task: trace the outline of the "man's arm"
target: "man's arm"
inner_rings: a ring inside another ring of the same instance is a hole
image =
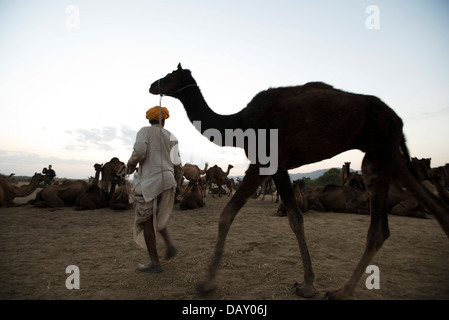
[[[127,163],[127,174],[130,174],[134,172],[138,163],[142,161],[146,156],[148,144],[146,135],[141,130],[137,133],[136,140],[136,141],[133,148],[133,152]]]

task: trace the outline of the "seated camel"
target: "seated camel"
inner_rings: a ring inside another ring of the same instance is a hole
[[[101,183],[102,189],[107,193],[111,195],[113,194],[117,185],[122,185],[124,181],[124,176],[126,168],[125,163],[120,161],[117,157],[113,157],[110,161],[104,164],[101,171],[102,178]]]
[[[25,197],[33,193],[42,181],[46,177],[39,173],[35,173],[31,179],[30,183],[21,187],[18,187],[10,183],[9,177],[0,177],[0,207],[12,207],[21,206],[27,204],[18,204],[14,203],[14,199],[18,197]]]
[[[104,208],[109,206],[109,201],[110,195],[97,185],[92,184],[78,197],[75,203],[75,210],[92,210],[97,209]]]
[[[292,185],[294,194],[299,207],[302,213],[308,211],[308,203],[307,199],[304,195],[305,183],[303,179],[300,179],[293,181]],[[277,212],[277,216],[286,216],[287,214],[285,206],[281,199]]]
[[[444,165],[446,166],[441,166],[430,169],[429,176],[431,180],[435,186],[437,190],[439,195],[445,202],[449,204],[449,164]]]
[[[329,211],[345,213],[369,214],[369,196],[367,192],[363,192],[352,187],[329,184],[323,187],[314,187],[306,196],[309,205],[309,209],[324,212]]]
[[[428,215],[426,211],[420,204],[410,191],[406,189],[401,187],[395,183],[391,183],[389,188],[387,200],[387,211],[391,214],[403,216],[415,217],[420,218],[424,218]]]
[[[33,200],[28,201],[28,203],[34,206],[39,207],[53,207],[51,208],[59,207],[75,205],[77,200],[80,195],[88,189],[89,185],[86,181],[82,180],[68,180],[59,185],[53,185],[45,187],[44,189],[37,193],[36,198]]]
[[[100,188],[98,184],[99,176],[102,170],[103,166],[97,163],[94,166],[96,172],[93,180],[91,184],[77,199],[75,205],[75,210],[91,210],[103,208],[109,206],[109,194],[105,192],[102,188]]]
[[[366,190],[366,187],[363,181],[362,177],[357,171],[353,172],[350,171],[350,166],[351,162],[345,162],[340,171],[339,177],[340,183],[343,186],[349,186],[359,190],[364,191]]]
[[[314,187],[306,196],[309,203],[309,209],[325,212],[329,211],[345,213],[369,214],[369,196],[367,192],[363,192],[352,187],[346,186],[328,185],[324,187]],[[422,218],[426,217],[426,213],[415,198],[411,194],[410,192],[392,183],[389,188],[386,205],[388,213],[396,215]]]
[[[437,196],[438,196],[444,201],[449,204],[449,192],[448,188],[449,182],[449,164],[439,167],[431,168],[431,158],[424,158],[420,159],[416,158],[412,158],[412,164],[415,169],[418,176],[422,183],[432,192]]]
[[[131,208],[132,207],[132,203],[130,201],[130,196],[127,190],[131,188],[132,187],[128,187],[127,184],[126,180],[125,183],[118,187],[114,192],[111,197],[110,202],[110,208],[114,210],[127,210]]]
[[[177,193],[175,199],[175,203],[179,202],[177,195],[178,196],[182,196],[181,192],[184,192],[182,182],[184,178],[190,182],[194,182],[192,183],[198,182],[200,183],[203,191],[204,196],[206,196],[205,193],[205,177],[202,175],[205,175],[207,171],[208,167],[208,163],[206,161],[204,169],[202,170],[196,165],[191,164],[187,163],[182,167],[183,171],[183,178],[180,182],[177,189]]]
[[[195,209],[204,206],[204,202],[202,189],[198,182],[190,182],[187,188],[186,189],[183,197],[180,204],[180,209],[183,210]]]

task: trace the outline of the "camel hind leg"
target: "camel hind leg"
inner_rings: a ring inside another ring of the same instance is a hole
[[[327,292],[326,296],[330,299],[343,299],[352,294],[365,271],[367,266],[389,236],[388,215],[386,205],[387,195],[392,173],[393,163],[388,157],[383,157],[384,153],[375,153],[382,156],[373,158],[371,154],[367,153],[362,164],[362,170],[365,184],[370,195],[370,210],[371,212],[370,223],[363,255],[351,276],[341,287],[336,290]]]
[[[300,296],[307,297],[312,297],[316,295],[316,291],[313,285],[314,275],[310,256],[306,242],[304,228],[303,217],[295,197],[289,176],[287,171],[278,171],[273,177],[275,183],[280,195],[281,199],[285,206],[290,226],[294,233],[297,239],[304,268],[304,282],[301,284],[295,284],[295,293]]]
[[[213,257],[208,270],[207,279],[204,281],[197,284],[197,290],[202,294],[206,294],[212,291],[216,288],[214,281],[222,256],[224,249],[225,242],[228,232],[233,221],[238,212],[249,199],[263,179],[263,178],[259,173],[259,167],[255,165],[250,165],[242,182],[241,185],[232,197],[220,214],[217,240]]]

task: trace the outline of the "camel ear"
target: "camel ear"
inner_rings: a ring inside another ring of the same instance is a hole
[[[180,64],[179,62],[177,69],[178,67],[178,70],[182,70],[181,62]]]

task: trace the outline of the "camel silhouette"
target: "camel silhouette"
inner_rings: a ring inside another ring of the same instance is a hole
[[[371,206],[371,218],[364,252],[350,278],[340,287],[327,293],[328,298],[340,299],[351,295],[369,263],[389,235],[388,216],[386,209],[386,201],[389,184],[392,179],[399,179],[434,215],[449,238],[449,207],[422,186],[413,173],[410,158],[402,131],[403,123],[399,116],[377,97],[346,92],[320,82],[313,82],[299,86],[272,88],[258,93],[243,110],[231,115],[219,115],[208,106],[190,70],[185,69],[179,64],[177,69],[153,83],[149,89],[150,93],[173,97],[181,101],[191,122],[201,121],[201,133],[211,128],[225,135],[225,129],[257,129],[277,130],[278,138],[278,156],[277,171],[272,175],[286,209],[290,225],[297,239],[304,268],[304,282],[295,286],[295,294],[312,298],[317,292],[313,285],[314,273],[304,231],[303,217],[293,193],[291,181],[287,170],[330,158],[347,150],[358,149],[365,153],[362,165],[363,179],[370,196]],[[209,267],[206,280],[197,285],[198,292],[206,294],[216,288],[215,280],[224,249],[225,242],[230,226],[238,212],[266,177],[260,175],[260,168],[267,164],[258,160],[252,161],[240,186],[220,214],[217,240],[213,257]],[[243,147],[248,158],[248,144]]]

